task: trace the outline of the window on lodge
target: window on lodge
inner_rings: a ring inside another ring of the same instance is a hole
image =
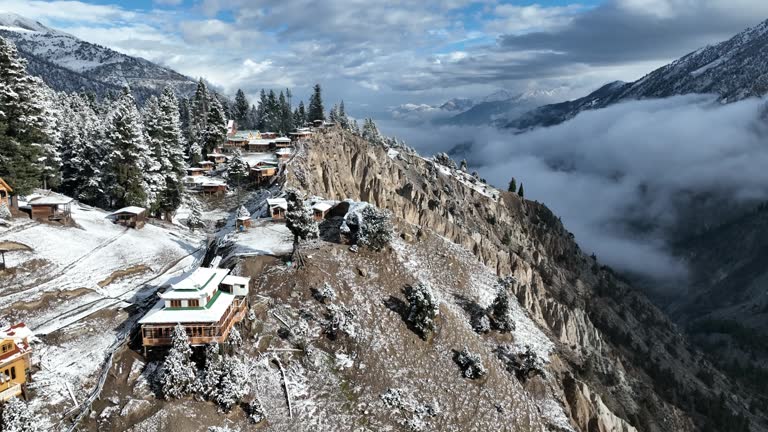
[[[193,300],[189,300],[188,303],[189,307],[199,307],[199,300],[195,299]]]
[[[171,300],[170,302],[170,306],[173,307],[181,307],[181,300]]]
[[[11,367],[10,369],[10,373],[11,379],[16,379],[16,372],[15,367]]]
[[[11,350],[12,348],[12,344],[8,343],[4,344],[3,344],[1,349],[2,353],[5,353]]]

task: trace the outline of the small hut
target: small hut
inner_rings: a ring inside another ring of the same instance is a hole
[[[210,153],[207,155],[208,161],[209,161],[215,164],[222,164],[226,162],[226,157],[223,153],[213,152],[215,153]]]
[[[204,174],[205,170],[205,169],[198,167],[187,168],[187,175],[192,177],[195,176],[200,176]]]
[[[220,195],[226,193],[228,188],[226,184],[222,183],[212,182],[205,182],[200,185],[200,189],[203,194],[212,195]]]
[[[271,198],[266,200],[267,201],[272,219],[279,220],[285,219],[285,215],[287,211],[287,202],[285,198]]]
[[[313,216],[316,221],[320,221],[324,220],[329,210],[333,207],[332,204],[325,202],[318,202],[312,206]]]
[[[213,170],[214,168],[214,162],[210,161],[200,161],[198,164],[201,169],[205,172],[209,172]]]
[[[279,148],[276,152],[279,161],[287,161],[291,158],[292,154],[291,149],[287,148]]]
[[[290,148],[291,146],[291,139],[287,137],[280,137],[274,139],[275,144],[278,149],[283,148]]]
[[[250,212],[242,205],[238,211],[236,220],[235,225],[237,231],[244,231],[251,226],[251,220],[250,216],[251,216]]]
[[[9,208],[13,207],[12,206],[11,199],[11,194],[13,193],[13,189],[0,177],[0,205],[5,205]]]
[[[118,210],[110,214],[109,217],[112,217],[115,224],[123,225],[123,226],[136,229],[140,229],[144,227],[147,221],[146,210],[145,208],[134,206],[130,206]]]
[[[31,210],[30,214],[33,219],[41,220],[54,221],[65,223],[71,221],[71,204],[73,200],[71,198],[62,196],[45,196],[34,199],[28,203]]]

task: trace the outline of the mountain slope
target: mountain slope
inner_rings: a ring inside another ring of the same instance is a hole
[[[562,392],[565,411],[579,430],[629,430],[633,427],[641,431],[744,430],[744,418],[750,418],[753,431],[766,430],[764,414],[753,415],[745,407],[756,398],[734,386],[695,350],[670,320],[645,297],[582,252],[556,216],[544,206],[472,181],[464,174],[404,150],[372,147],[351,135],[328,131],[289,167],[288,183],[305,189],[309,194],[339,199],[348,198],[368,201],[392,211],[398,218],[414,227],[416,241],[428,242],[435,235],[462,246],[499,275],[513,275],[517,282],[512,288],[519,303],[556,344],[547,384]],[[624,420],[613,428],[598,425],[610,417],[599,415],[596,408],[583,406],[584,397],[591,394],[609,414]],[[434,264],[451,273],[453,256],[436,251],[441,258]],[[721,399],[720,394],[732,395],[735,399]],[[429,251],[437,250],[425,244]]]
[[[30,73],[39,76],[52,88],[59,91],[90,91],[102,96],[111,91],[117,91],[126,85],[130,86],[135,96],[141,101],[152,94],[157,94],[166,86],[170,85],[182,94],[192,93],[195,86],[194,80],[169,69],[140,58],[132,57],[102,46],[84,41],[66,33],[52,29],[40,23],[15,14],[5,13],[0,15],[0,36],[10,40],[15,43],[19,52],[29,63],[28,69]]]
[[[509,128],[526,129],[538,126],[549,126],[568,120],[584,110],[602,108],[620,101],[649,98],[658,98],[695,93],[710,93],[718,96],[718,100],[724,103],[734,102],[751,97],[762,96],[768,93],[768,20],[756,26],[748,29],[728,40],[715,45],[702,48],[652,72],[636,82],[624,84],[614,83],[606,85],[588,96],[571,101],[539,107],[504,125]]]

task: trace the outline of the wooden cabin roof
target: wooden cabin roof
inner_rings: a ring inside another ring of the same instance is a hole
[[[9,192],[13,192],[13,190],[1,177],[0,179],[0,189],[4,189],[8,191]]]

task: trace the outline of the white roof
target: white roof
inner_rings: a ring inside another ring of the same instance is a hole
[[[279,137],[273,140],[276,142],[291,142],[290,138],[286,137]]]
[[[287,202],[285,198],[270,198],[266,200],[268,204],[271,208],[276,207],[287,209]]]
[[[317,210],[323,212],[329,210],[333,205],[329,203],[325,202],[321,202],[314,204],[312,208],[313,210]]]
[[[210,165],[214,163],[210,161],[209,161],[201,161],[197,163],[200,165]]]
[[[281,148],[276,151],[276,154],[291,154],[292,152],[290,148]]]
[[[128,206],[130,207],[125,207],[118,210],[110,214],[110,216],[113,215],[124,213],[139,215],[145,212],[147,210],[143,208],[136,206]]]
[[[201,171],[204,169],[197,167],[190,167],[192,168],[187,168],[187,171]]]
[[[32,206],[37,205],[60,205],[72,203],[73,199],[68,197],[44,196],[45,197],[36,198],[28,203]]]
[[[16,340],[24,340],[32,336],[32,332],[24,323],[20,323],[15,325],[5,327],[0,329],[0,339],[4,339],[9,338]]]
[[[250,139],[248,142],[249,145],[252,144],[267,145],[275,141],[276,140],[266,139]]]
[[[226,276],[222,282],[222,284],[227,285],[243,285],[248,286],[250,282],[250,278],[248,277],[228,275],[229,276]]]
[[[213,181],[208,181],[201,183],[201,186],[205,187],[222,186],[226,186],[226,183]]]
[[[164,299],[183,299],[200,297],[200,295],[217,289],[222,280],[228,275],[229,270],[227,269],[200,267],[195,270],[180,281],[172,285],[170,290],[158,296]]]
[[[218,322],[232,303],[234,299],[234,295],[220,291],[210,308],[202,307],[195,309],[166,309],[162,300],[157,303],[144,317],[139,320],[139,324],[164,324],[200,322],[205,323],[213,323]]]
[[[221,153],[214,152],[212,153],[208,153],[207,157],[225,157],[225,155]]]

